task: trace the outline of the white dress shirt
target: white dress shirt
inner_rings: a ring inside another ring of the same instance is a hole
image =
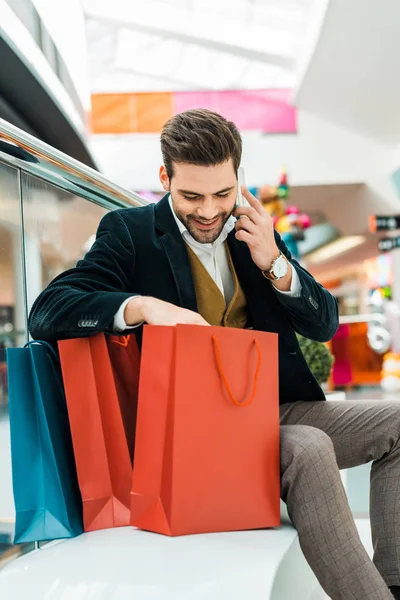
[[[230,232],[234,229],[236,220],[232,215],[228,220],[221,233],[215,242],[211,243],[198,243],[191,235],[184,224],[178,219],[173,208],[172,203],[171,196],[169,196],[169,202],[171,210],[183,239],[191,248],[200,260],[220,290],[224,297],[227,305],[229,304],[234,294],[234,280],[230,269],[225,242]],[[131,297],[124,301],[115,315],[114,320],[114,329],[119,332],[139,326],[142,323],[130,326],[125,323],[124,316],[124,310]],[[275,288],[279,293],[288,295],[292,297],[299,297],[301,292],[301,284],[296,269],[292,266],[292,278],[290,291],[284,292]]]

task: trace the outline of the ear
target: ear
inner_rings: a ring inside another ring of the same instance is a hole
[[[162,186],[165,191],[168,192],[170,191],[170,182],[166,169],[164,165],[163,164],[160,168],[159,173],[159,178]]]

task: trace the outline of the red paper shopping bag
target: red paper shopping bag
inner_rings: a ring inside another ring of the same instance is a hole
[[[173,536],[177,535],[271,527],[280,524],[279,408],[278,403],[278,347],[276,334],[227,328],[180,325],[176,327],[145,326],[142,350],[131,509],[131,524],[143,529]]]
[[[140,365],[140,351],[134,334],[126,336],[115,336],[107,335],[106,340],[113,371],[125,432],[131,459],[132,459],[135,439],[137,407]]]
[[[118,396],[117,387],[104,334],[99,334],[92,337],[59,341],[60,356],[78,478],[83,503],[84,531],[129,525],[130,494],[132,467],[120,405],[121,400]],[[125,409],[129,402],[129,398],[124,400]],[[122,386],[117,386],[121,396]],[[133,401],[132,411],[137,411]],[[135,364],[131,369],[135,373]],[[133,389],[136,384],[133,377]],[[109,342],[120,338],[113,338]]]

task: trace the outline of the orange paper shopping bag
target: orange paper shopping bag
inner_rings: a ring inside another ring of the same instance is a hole
[[[132,465],[121,410],[122,401],[126,409],[130,398],[121,399],[124,386],[116,383],[110,358],[110,354],[104,334],[99,334],[92,337],[59,341],[59,350],[79,485],[82,497],[84,527],[85,531],[128,525],[130,518],[130,492],[132,473]],[[132,364],[132,383],[135,387],[135,370],[138,365]],[[118,342],[119,338],[114,337],[107,343]],[[136,412],[136,406],[133,400],[132,411]],[[111,354],[116,353],[111,348]]]
[[[276,334],[227,328],[180,325],[174,327],[144,326],[131,505],[131,524],[142,529],[173,536],[178,535],[272,527],[280,524],[279,408],[278,403],[278,347]]]

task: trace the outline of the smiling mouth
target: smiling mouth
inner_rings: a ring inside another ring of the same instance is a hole
[[[207,223],[202,222],[195,219],[193,219],[193,220],[198,228],[204,230],[208,230],[212,229],[217,225],[220,220],[220,217],[217,217],[216,219],[211,222]]]

